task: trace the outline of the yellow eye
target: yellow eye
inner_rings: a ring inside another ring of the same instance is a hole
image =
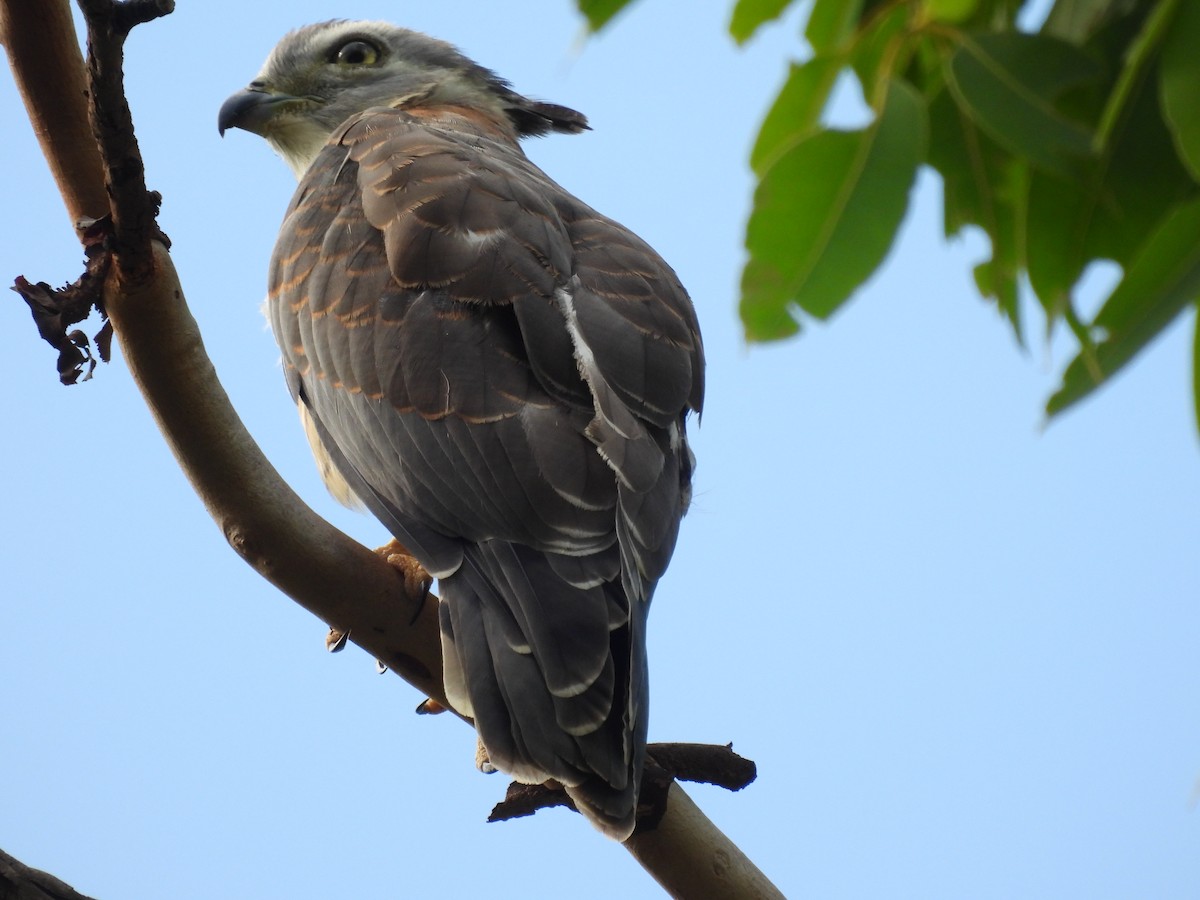
[[[373,66],[379,61],[379,51],[374,45],[362,40],[353,40],[340,47],[334,55],[333,61],[340,65],[349,66]]]

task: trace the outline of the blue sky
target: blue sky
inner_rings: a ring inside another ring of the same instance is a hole
[[[215,113],[288,28],[337,15],[388,19],[450,40],[526,93],[585,111],[595,131],[534,141],[526,150],[558,182],[648,239],[677,270],[699,308],[710,363],[695,502],[651,617],[652,739],[727,742],[759,764],[759,781],[736,796],[697,786],[689,792],[790,897],[1194,898],[1200,890],[1200,653],[1200,469],[1188,391],[1191,320],[1170,330],[1112,386],[1044,430],[1040,411],[1072,349],[1033,332],[1024,352],[969,282],[983,240],[941,241],[939,181],[922,174],[904,230],[886,266],[836,319],[780,346],[746,347],[734,314],[751,180],[745,162],[754,131],[800,42],[795,15],[739,51],[724,34],[728,0],[646,1],[589,41],[570,4],[561,2],[261,5],[208,0],[136,31],[127,49],[129,88],[151,187],[164,193],[162,222],[208,349],[239,412],[284,476],[324,515],[370,546],[384,542],[383,528],[334,504],[315,477],[260,310],[272,241],[295,181],[263,141],[238,131],[218,139]],[[99,898],[475,896],[596,898],[655,896],[657,888],[628,855],[563,810],[500,826],[483,822],[505,785],[472,769],[473,735],[454,720],[411,715],[421,697],[357,650],[326,655],[323,626],[257,576],[228,548],[172,461],[119,358],[87,385],[63,388],[17,296],[0,305],[0,364],[8,438],[1,443],[0,600],[8,634],[0,661],[1,848]],[[0,274],[60,283],[77,277],[79,252],[7,76],[0,97],[9,132],[0,149],[6,199]]]

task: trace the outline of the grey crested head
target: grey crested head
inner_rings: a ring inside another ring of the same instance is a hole
[[[330,136],[346,119],[369,108],[456,105],[482,110],[510,121],[517,136],[538,135],[553,131],[577,133],[588,128],[584,115],[565,107],[533,100],[516,93],[502,77],[469,59],[449,43],[381,21],[334,20],[298,28],[285,36],[270,54],[260,72],[248,86],[224,101],[217,122],[222,135],[229,128],[240,128],[263,136],[299,176],[305,171]]]

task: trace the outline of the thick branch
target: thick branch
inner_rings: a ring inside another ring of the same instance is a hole
[[[28,867],[0,849],[0,900],[62,900],[92,900],[49,873]]]
[[[446,704],[441,679],[440,638],[435,599],[406,589],[404,578],[396,568],[319,517],[295,494],[261,452],[232,407],[205,352],[198,326],[188,310],[168,251],[155,242],[152,279],[138,284],[109,278],[104,303],[132,373],[173,453],[209,512],[235,550],[261,574],[304,607],[382,661],[426,695]]]
[[[261,574],[311,612],[383,661],[425,694],[444,704],[436,600],[407,591],[400,572],[317,516],[288,487],[258,449],[233,410],[207,356],[196,324],[189,311],[168,253],[148,229],[118,227],[115,264],[105,286],[104,303],[134,377],[176,458],[231,545]],[[670,893],[683,897],[781,897],[746,857],[695,806],[678,786],[671,786],[667,811],[656,829],[635,835],[624,845]],[[131,233],[150,248],[147,266],[122,267],[119,255]],[[50,20],[69,30],[66,0],[45,0],[37,5],[43,29]],[[42,146],[55,171],[72,165],[59,154],[66,142],[52,135]],[[58,99],[70,105],[60,112],[68,119],[84,120],[83,96]],[[67,68],[77,65],[77,58],[62,53],[45,64]],[[14,10],[30,4],[15,0],[0,0],[9,22]],[[76,46],[62,34],[47,39],[50,46]],[[34,91],[25,96],[34,106],[49,101]],[[147,203],[145,188],[134,185],[131,190]],[[112,179],[109,187],[118,192],[123,186]],[[51,6],[62,15],[49,17]],[[102,114],[95,121],[107,128]]]
[[[653,831],[636,832],[623,845],[671,896],[679,898],[702,898],[706,900],[755,900],[782,899],[783,895],[740,849],[712,823],[677,783],[669,787],[667,812]]]
[[[0,5],[0,43],[4,44],[14,79],[23,99],[33,128],[64,202],[72,227],[81,218],[98,218],[108,213],[108,199],[105,191],[99,152],[91,133],[86,113],[86,85],[82,58],[67,1],[50,2],[5,2]]]

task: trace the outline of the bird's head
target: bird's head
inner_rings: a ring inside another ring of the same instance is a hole
[[[511,123],[517,135],[533,135],[556,131],[577,133],[588,128],[584,115],[565,107],[531,100],[513,91],[504,79],[467,58],[449,43],[380,21],[333,21],[302,27],[286,35],[270,54],[258,76],[244,89],[226,100],[219,113],[219,132],[236,127],[262,135],[300,176],[330,136],[348,118],[371,107],[457,105],[482,110]]]

